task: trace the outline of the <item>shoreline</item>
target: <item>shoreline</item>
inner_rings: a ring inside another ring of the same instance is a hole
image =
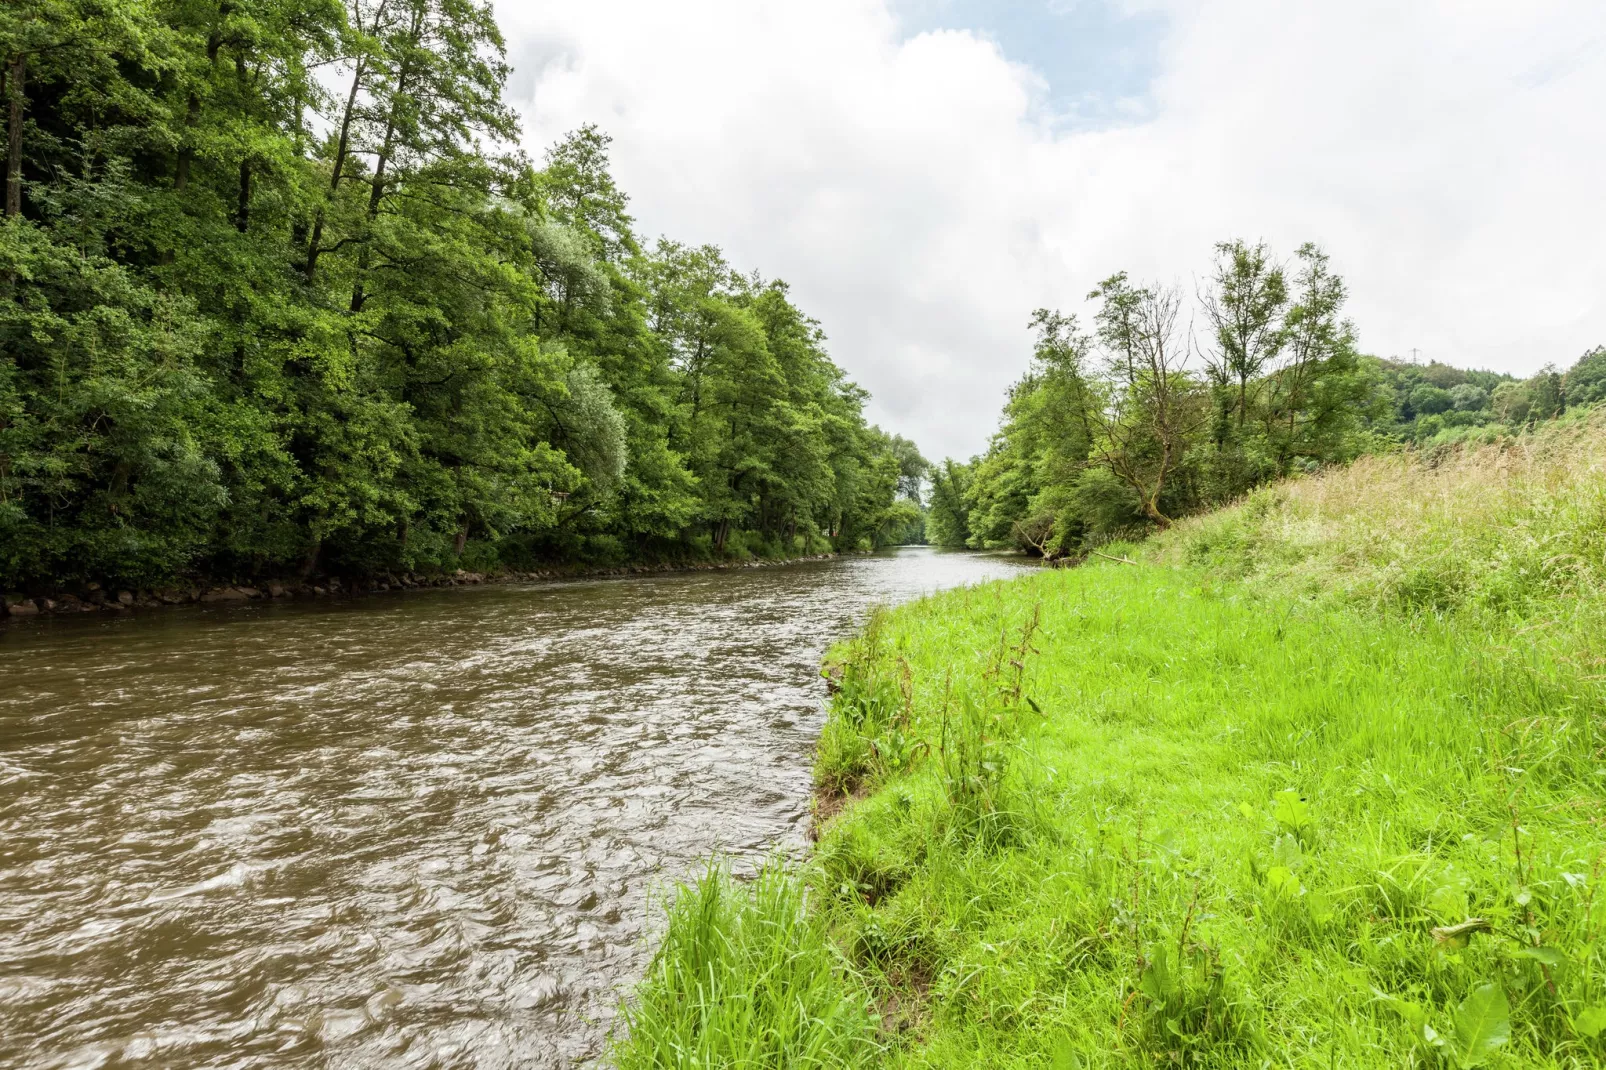
[[[484,573],[458,569],[454,573],[430,575],[385,573],[368,579],[344,580],[339,577],[324,577],[315,582],[274,580],[229,584],[186,584],[147,589],[108,589],[95,582],[85,586],[82,594],[65,593],[50,595],[0,594],[0,630],[14,621],[98,613],[120,614],[188,605],[299,601],[466,586],[482,586],[663,575],[776,567],[832,560],[852,555],[835,552],[778,559],[610,566],[556,566],[531,570],[512,570]]]

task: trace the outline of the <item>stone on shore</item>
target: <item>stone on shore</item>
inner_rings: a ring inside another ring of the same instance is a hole
[[[15,617],[24,617],[37,615],[40,611],[39,607],[36,603],[19,593],[8,593],[0,597],[0,605],[8,615]]]

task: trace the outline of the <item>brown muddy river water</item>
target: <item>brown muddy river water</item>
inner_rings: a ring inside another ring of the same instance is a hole
[[[1020,560],[914,550],[771,569],[399,593],[345,601],[178,608],[114,618],[33,620],[0,626],[0,1067],[534,1067],[580,1065],[600,1052],[615,1008],[649,957],[655,898],[717,851],[748,861],[801,843],[807,828],[810,752],[823,717],[818,661],[827,643],[850,632],[870,606],[1019,572]]]

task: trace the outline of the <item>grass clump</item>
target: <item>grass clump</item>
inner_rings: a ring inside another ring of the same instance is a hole
[[[624,1019],[628,1037],[612,1053],[619,1068],[686,1067],[818,1068],[866,1064],[878,1047],[866,993],[858,987],[828,935],[822,918],[806,909],[804,887],[781,866],[770,865],[749,883],[737,880],[725,869],[712,865],[701,881],[680,888],[672,903],[662,943]]]
[[[1583,422],[1514,446],[1442,456],[1433,470],[1390,458],[1282,487],[1139,548],[1115,548],[1109,561],[946,594],[882,615],[831,659],[838,685],[816,772],[821,792],[851,791],[791,887],[808,925],[750,930],[784,942],[758,958],[837,951],[829,984],[876,1009],[880,1036],[837,1057],[841,1065],[909,1067],[1599,1067],[1606,1056],[1606,631],[1599,627],[1606,592],[1601,425]],[[1459,575],[1432,598],[1405,596],[1400,575]],[[659,1002],[699,991],[653,974]],[[710,1028],[748,1029],[743,1018],[722,1018]]]

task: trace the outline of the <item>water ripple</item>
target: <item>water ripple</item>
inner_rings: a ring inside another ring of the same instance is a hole
[[[0,631],[0,1068],[144,1065],[227,1067],[517,1067],[574,1065],[598,1053],[622,990],[646,963],[651,897],[715,850],[750,858],[801,840],[809,796],[808,755],[822,717],[818,657],[872,605],[1017,570],[1008,559],[910,552],[760,571],[423,592],[338,603],[214,606],[111,619],[48,619]]]

